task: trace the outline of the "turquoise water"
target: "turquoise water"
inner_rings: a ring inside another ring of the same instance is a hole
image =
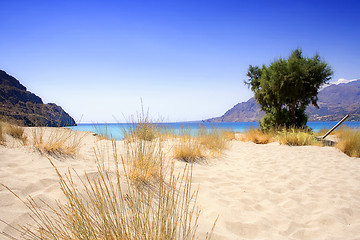
[[[208,128],[214,127],[221,128],[238,132],[243,132],[247,129],[254,127],[256,128],[259,126],[258,122],[247,122],[225,123],[216,123],[188,122],[178,123],[165,123],[157,124],[175,133],[179,132],[182,128],[190,131],[191,132],[196,132],[200,126],[204,126]],[[99,134],[106,134],[118,140],[123,139],[124,135],[124,131],[127,131],[133,124],[125,123],[96,124],[89,124],[78,124],[78,126],[70,127],[69,128],[79,131],[90,131]],[[307,126],[313,129],[313,131],[317,132],[322,129],[329,129],[333,127],[337,122],[308,122]],[[345,122],[340,126],[347,126],[353,128],[359,128],[360,122]]]

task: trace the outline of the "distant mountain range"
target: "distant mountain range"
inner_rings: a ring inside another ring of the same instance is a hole
[[[53,103],[44,104],[41,98],[30,92],[16,79],[8,74],[4,71],[0,70],[0,120],[2,119],[7,121],[16,122],[28,126],[55,126],[53,127],[71,126],[76,125],[74,119],[59,106]]]
[[[338,121],[347,114],[351,115],[347,120],[360,121],[360,79],[346,83],[332,84],[322,89],[318,94],[318,101],[319,109],[312,105],[308,106],[306,112],[309,118],[309,121]],[[222,116],[204,120],[206,122],[252,122],[260,120],[264,116],[264,112],[261,111],[259,106],[253,97],[246,102],[239,103],[229,110]]]

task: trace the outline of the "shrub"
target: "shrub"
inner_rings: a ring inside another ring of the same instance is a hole
[[[282,129],[284,130],[278,132],[278,141],[280,144],[284,144],[292,146],[296,146],[315,145],[320,145],[322,144],[318,141],[316,139],[312,132],[304,130],[294,129]]]
[[[360,157],[360,129],[343,128],[335,132],[339,139],[339,141],[335,146],[346,154],[351,157]]]

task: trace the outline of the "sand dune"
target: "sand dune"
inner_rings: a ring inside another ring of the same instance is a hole
[[[333,147],[292,147],[280,145],[276,143],[261,145],[236,141],[232,141],[229,149],[225,151],[223,156],[215,159],[208,159],[206,163],[194,164],[193,173],[193,187],[200,186],[198,204],[201,209],[201,214],[199,220],[198,239],[203,239],[217,217],[218,219],[212,239],[360,239],[360,159],[350,158]],[[29,146],[19,146],[14,144],[10,146],[0,146],[0,182],[6,185],[22,198],[29,196],[51,202],[55,199],[63,199],[58,184],[58,178],[47,158],[34,150]],[[61,158],[53,161],[61,172],[69,168],[74,169],[79,173],[97,171],[93,147],[97,146],[105,152],[111,145],[105,140],[99,142],[92,134],[87,133],[82,142],[80,153],[74,158]],[[5,189],[0,188],[0,219],[14,226],[31,221],[26,207]],[[0,231],[17,236],[16,230],[0,221]],[[175,169],[182,170],[185,163],[177,161]]]
[[[296,147],[282,146],[275,143],[264,145],[258,145],[251,143],[233,142],[231,150],[226,152],[224,157],[214,161],[208,166],[196,166],[194,173],[194,183],[200,183],[199,202],[202,208],[204,219],[213,219],[218,213],[220,216],[213,239],[360,239],[360,163],[359,159],[348,157],[334,148],[326,147]]]

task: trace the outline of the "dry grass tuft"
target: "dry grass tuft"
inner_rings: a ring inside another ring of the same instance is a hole
[[[16,139],[20,140],[23,144],[24,145],[26,145],[27,141],[27,137],[24,133],[24,129],[22,127],[10,124],[7,124],[5,130],[6,133]]]
[[[267,133],[263,133],[261,130],[252,128],[240,136],[240,141],[249,141],[253,142],[257,144],[265,144],[276,141],[282,144],[292,146],[298,146],[311,145],[322,146],[321,142],[317,141],[314,135],[311,131],[300,129],[284,129],[277,131],[271,131]]]
[[[227,141],[231,141],[236,139],[236,136],[234,131],[227,130],[223,130],[222,133],[222,137]]]
[[[206,158],[206,156],[204,152],[203,147],[197,140],[189,136],[185,135],[184,136],[180,136],[178,141],[176,145],[174,146],[173,150],[174,158],[183,161],[191,163],[195,162],[199,160],[202,160]]]
[[[198,224],[199,210],[196,206],[197,192],[191,189],[192,168],[187,165],[181,173],[175,174],[173,164],[169,173],[166,176],[164,171],[160,172],[158,183],[147,187],[139,187],[132,183],[125,161],[119,161],[116,152],[116,142],[113,142],[115,163],[114,169],[103,169],[102,159],[98,159],[97,173],[93,178],[85,174],[85,181],[75,172],[78,177],[74,178],[70,170],[66,175],[61,174],[53,163],[54,168],[58,175],[62,192],[66,199],[65,203],[58,201],[55,207],[43,202],[46,206],[41,206],[31,197],[26,200],[22,200],[31,211],[36,224],[32,226],[22,226],[23,236],[27,239],[106,239],[111,240],[122,239],[129,240],[138,239],[142,240],[155,239],[195,239]],[[210,239],[216,220],[208,237]]]
[[[124,133],[124,139],[127,141],[135,141],[139,139],[142,140],[147,141],[151,141],[155,139],[159,133],[159,131],[155,125],[156,124],[154,124],[150,122],[141,122],[137,123],[133,122],[131,127],[126,131]]]
[[[124,131],[124,139],[128,141],[136,141],[140,139],[140,140],[151,141],[153,140],[160,135],[161,131],[153,122],[150,118],[149,116],[149,112],[144,113],[143,106],[141,114],[139,114],[138,113],[136,121],[133,116],[130,122],[131,122],[132,126],[129,129]]]
[[[227,148],[229,140],[235,138],[235,133],[221,129],[215,128],[208,128],[200,126],[197,132],[192,132],[191,129],[180,129],[179,134],[174,135],[175,143],[176,143],[173,149],[174,154],[174,158],[187,162],[194,162],[205,159],[207,157],[217,157],[222,154],[223,150]]]
[[[47,131],[43,128],[38,127],[33,129],[32,141],[33,147],[43,154],[59,157],[73,156],[77,154],[79,150],[81,141],[85,135],[76,132],[69,129],[63,128],[52,128]]]
[[[217,156],[221,155],[222,152],[227,146],[228,141],[225,139],[225,135],[223,134],[224,130],[213,127],[213,128],[200,127],[197,139],[199,143],[205,147],[207,149],[208,149],[211,156]]]
[[[138,185],[144,184],[148,184],[159,179],[161,172],[164,168],[164,155],[162,151],[161,143],[158,141],[147,141],[140,139],[133,141],[127,141],[125,147],[125,157],[124,155],[125,162],[129,167],[129,180],[134,183]]]
[[[162,151],[161,141],[157,137],[161,135],[160,129],[150,120],[148,112],[145,114],[142,108],[142,113],[138,116],[137,121],[132,120],[131,126],[124,132],[125,140],[125,155],[122,157],[125,159],[125,163],[129,165],[129,180],[137,185],[148,184],[159,179],[160,173],[164,168],[164,155]]]
[[[336,136],[339,138],[339,141],[335,146],[346,154],[351,157],[356,157],[360,158],[360,131],[359,129],[345,128],[341,128],[335,132]]]
[[[113,139],[111,133],[109,136],[109,133],[107,125],[105,125],[105,128],[98,127],[97,125],[94,125],[95,132],[97,133],[96,135],[99,141],[100,140],[109,140]]]
[[[322,142],[317,141],[313,133],[309,131],[307,131],[296,129],[282,129],[284,130],[278,132],[278,142],[281,144],[292,146],[298,146],[313,145],[322,146]]]
[[[321,129],[316,133],[318,137],[321,137],[325,135],[329,130],[330,129],[323,128]]]
[[[239,140],[249,142],[247,141],[253,142],[257,144],[265,144],[276,141],[275,140],[275,134],[272,132],[267,133],[263,133],[261,130],[253,128],[251,128],[248,130],[240,136]]]

